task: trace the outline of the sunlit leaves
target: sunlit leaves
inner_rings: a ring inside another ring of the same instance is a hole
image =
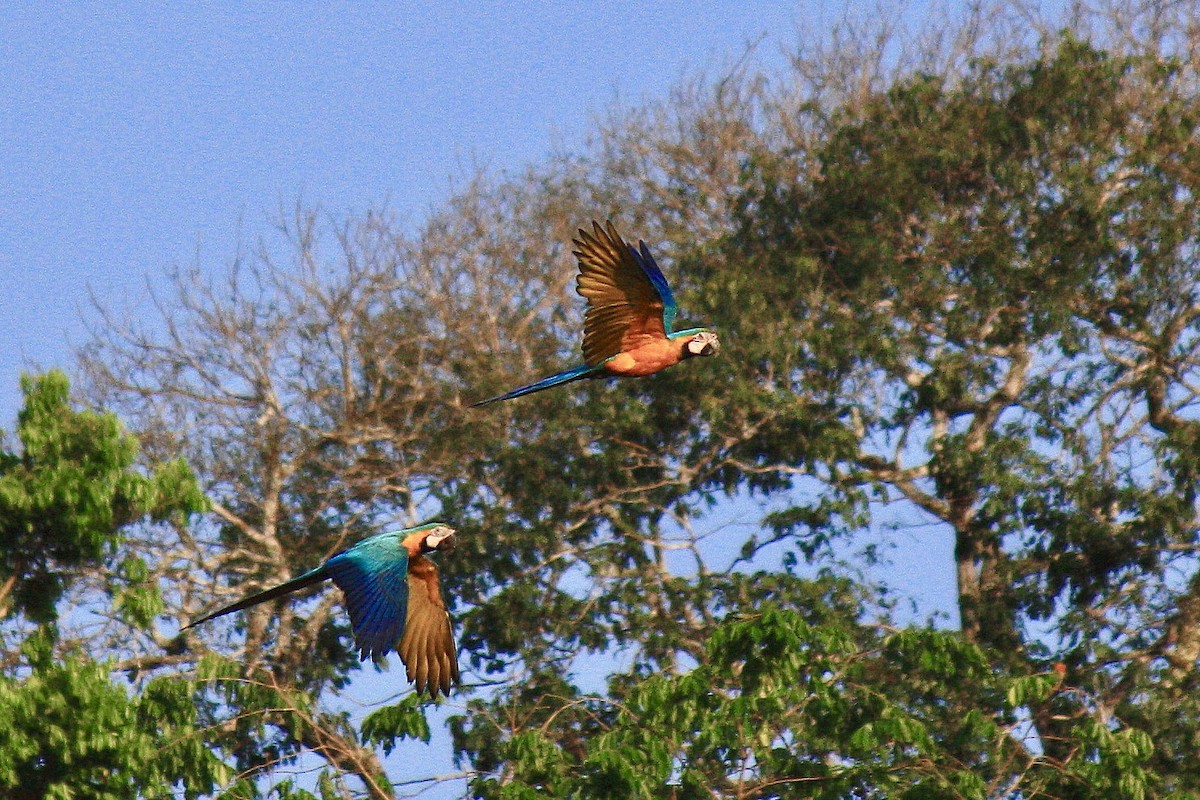
[[[18,417],[17,434],[22,450],[0,456],[0,576],[15,582],[11,597],[0,598],[0,617],[18,609],[38,621],[49,621],[71,570],[95,564],[114,551],[121,538],[122,527],[148,514],[160,519],[201,511],[206,506],[192,473],[182,461],[168,462],[148,477],[133,467],[139,447],[113,414],[73,410],[68,400],[68,381],[61,372],[53,371],[41,376],[21,379],[26,401]],[[158,611],[152,587],[134,587],[122,603],[141,624]]]
[[[419,698],[414,694],[397,704],[384,707],[372,712],[364,719],[359,728],[363,741],[378,745],[387,753],[391,752],[397,740],[408,738],[428,742],[430,738],[430,730],[428,721],[421,709]]]
[[[105,798],[198,798],[230,779],[230,770],[209,748],[196,728],[197,716],[192,700],[193,686],[178,678],[162,678],[151,681],[133,698],[125,687],[111,681],[107,665],[73,655],[60,661],[35,663],[32,672],[23,678],[0,677],[0,790],[8,797]]]
[[[1146,733],[1133,728],[1105,726],[1083,717],[1075,734],[1083,749],[1064,766],[1042,761],[1016,741],[1022,725],[1011,713],[1018,703],[1043,702],[1062,687],[1059,673],[1012,677],[997,671],[985,652],[950,632],[911,630],[882,637],[833,625],[810,625],[795,612],[765,607],[759,614],[724,621],[714,632],[703,662],[683,676],[652,676],[626,695],[601,733],[587,742],[583,753],[571,754],[534,729],[515,736],[502,746],[510,776],[504,784],[482,779],[475,788],[484,797],[555,796],[585,798],[699,797],[738,792],[783,797],[827,798],[892,796],[941,798],[1027,796],[1072,785],[1086,797],[1105,798],[1105,791],[1144,793],[1154,780],[1145,766],[1154,749]],[[975,709],[954,702],[961,692],[974,699]]]

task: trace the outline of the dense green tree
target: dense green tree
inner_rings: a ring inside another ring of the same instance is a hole
[[[590,430],[588,438],[666,457],[642,487],[648,501],[620,509],[614,528],[638,534],[626,556],[634,567],[666,508],[694,517],[712,492],[754,492],[787,500],[763,518],[764,535],[809,558],[874,519],[909,505],[953,535],[962,641],[976,647],[947,659],[989,664],[993,683],[959,695],[962,673],[927,688],[946,713],[932,729],[914,708],[927,685],[913,669],[893,688],[894,662],[864,682],[881,696],[878,719],[853,719],[863,699],[840,693],[846,727],[825,746],[836,768],[825,773],[770,757],[781,736],[793,758],[819,736],[811,728],[771,734],[764,743],[719,736],[722,710],[691,681],[728,691],[735,708],[753,690],[729,664],[747,663],[774,634],[765,622],[720,622],[719,579],[703,572],[680,588],[671,630],[656,630],[650,616],[621,609],[616,618],[640,633],[648,670],[670,670],[669,653],[683,649],[701,666],[674,682],[614,680],[608,699],[625,710],[602,715],[583,749],[555,705],[521,721],[501,755],[482,741],[505,735],[494,708],[459,737],[464,753],[487,753],[504,795],[523,784],[571,797],[718,791],[734,796],[933,796],[1163,796],[1200,790],[1184,752],[1198,740],[1196,603],[1198,375],[1200,364],[1200,220],[1195,209],[1200,159],[1194,71],[1162,54],[1114,56],[1067,37],[1054,52],[1018,63],[977,62],[961,77],[914,75],[829,117],[817,147],[762,155],[747,164],[734,232],[683,259],[703,307],[731,342],[716,372],[671,374],[672,386],[628,429]],[[781,703],[776,725],[792,725],[786,710],[819,703],[810,676],[832,672],[826,664],[788,664],[802,690]],[[645,737],[634,748],[602,730],[623,722]],[[935,660],[943,638],[894,640],[926,648],[917,661]],[[736,629],[742,649],[696,648]],[[624,596],[654,602],[635,568]],[[887,718],[891,753],[865,752]],[[752,592],[733,611],[747,614],[772,597]],[[558,462],[538,480],[543,489],[570,472]],[[543,766],[551,762],[574,778],[557,788]],[[1014,737],[1017,706],[1030,722],[1027,742]],[[603,762],[615,791],[587,778]],[[1056,668],[1064,671],[1067,691],[1051,691]],[[688,702],[679,687],[693,690],[694,716],[681,717]],[[514,491],[522,471],[506,467]],[[896,721],[921,721],[920,735]]]
[[[130,686],[112,677],[112,664],[75,653],[54,657],[49,638],[35,635],[23,647],[24,669],[13,675],[0,675],[0,792],[15,800],[41,800],[45,798],[154,798],[199,797],[230,781],[233,772],[211,750],[206,737],[198,730],[193,683],[171,675],[154,678],[130,692]]]
[[[21,448],[15,452],[0,451],[0,618],[20,612],[35,622],[52,622],[65,585],[78,570],[96,567],[117,550],[123,527],[146,516],[162,521],[173,515],[202,509],[204,501],[186,464],[178,458],[160,465],[152,476],[143,475],[133,468],[138,450],[137,442],[112,414],[73,410],[68,402],[69,383],[62,372],[52,371],[38,377],[22,377],[25,402],[19,414],[16,432]]]
[[[793,286],[818,287],[817,294],[789,298],[814,325],[789,378],[815,414],[852,433],[854,447],[839,456],[839,486],[849,493],[867,485],[918,507],[953,531],[962,634],[1020,673],[1061,660],[1082,690],[1073,714],[1057,696],[1033,710],[1044,758],[1077,759],[1081,741],[1066,730],[1088,708],[1108,728],[1144,731],[1156,744],[1162,789],[1196,791],[1200,784],[1176,756],[1200,735],[1193,694],[1200,633],[1195,616],[1200,422],[1195,384],[1200,343],[1200,220],[1194,207],[1200,163],[1194,80],[1180,62],[1155,56],[1116,57],[1067,38],[1054,53],[1027,64],[979,64],[956,86],[922,75],[894,87],[835,128],[817,155],[821,179],[802,187],[776,182],[765,169],[747,196],[743,230],[731,239],[731,251],[771,275],[805,273]],[[750,450],[759,458],[780,446],[773,440]]]
[[[441,517],[461,528],[461,548],[439,564],[458,623],[468,686],[449,727],[472,794],[484,797],[1188,797],[1200,791],[1189,755],[1200,742],[1200,580],[1196,568],[1200,455],[1200,237],[1196,30],[1183,7],[1120,6],[1033,41],[982,10],[951,33],[895,49],[893,40],[842,30],[829,50],[798,54],[783,81],[745,70],[684,86],[668,101],[601,122],[592,146],[514,177],[479,176],[413,231],[375,214],[331,229],[303,209],[281,226],[282,237],[214,279],[195,269],[176,272],[161,328],[106,324],[83,358],[93,400],[132,421],[152,459],[188,457],[213,505],[205,523],[128,539],[121,550],[166,589],[163,610],[132,645],[118,625],[96,638],[144,670],[193,669],[207,680],[198,700],[205,740],[250,779],[311,749],[326,762],[321,791],[389,798],[416,760],[389,770],[378,750],[416,753],[432,727],[414,699],[375,711],[357,728],[337,700],[359,668],[334,596],[263,607],[177,638],[182,622],[250,586],[282,581],[381,525]],[[467,404],[574,356],[581,317],[568,245],[575,224],[607,215],[656,246],[686,315],[722,331],[722,356],[627,384],[588,383],[476,411]],[[956,631],[903,625],[886,586],[858,585],[845,561],[873,557],[882,531],[905,526],[951,541],[957,595]],[[609,675],[599,686],[584,673],[600,659]],[[244,779],[230,793],[255,794],[268,784]]]
[[[68,399],[69,385],[61,371],[21,379],[25,400],[18,417],[19,450],[0,453],[0,566],[3,571],[4,641],[0,671],[0,795],[13,798],[106,798],[198,796],[227,781],[231,773],[197,733],[192,683],[169,674],[135,685],[113,678],[113,662],[93,660],[73,637],[59,635],[57,603],[89,573],[114,571],[114,579],[98,581],[109,588],[108,602],[97,606],[133,625],[142,625],[162,607],[156,587],[139,582],[136,562],[113,563],[127,526],[146,518],[184,523],[183,517],[205,507],[192,474],[180,460],[168,462],[147,475],[135,467],[138,446],[113,414],[73,409]]]

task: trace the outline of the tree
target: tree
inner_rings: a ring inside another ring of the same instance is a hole
[[[327,782],[383,799],[396,781],[376,752],[428,736],[428,721],[413,700],[378,711],[357,731],[335,701],[358,667],[333,598],[257,609],[218,628],[175,638],[176,625],[236,592],[289,577],[379,525],[441,517],[460,528],[462,547],[439,566],[461,627],[469,700],[450,726],[478,796],[881,797],[1185,796],[1200,790],[1186,755],[1200,738],[1197,703],[1197,371],[1197,67],[1194,29],[1157,6],[1135,19],[1116,6],[1108,26],[1029,41],[987,26],[985,8],[956,33],[889,62],[864,32],[840,51],[797,56],[782,90],[747,69],[684,87],[667,103],[603,121],[591,148],[511,178],[479,176],[414,231],[402,232],[381,214],[327,229],[303,209],[219,280],[182,270],[162,303],[164,331],[119,325],[112,315],[83,361],[95,401],[121,410],[156,458],[187,454],[214,505],[206,524],[127,543],[155,577],[175,586],[135,660],[147,670],[197,667],[212,679],[200,702],[210,742],[250,775],[311,749],[328,762]],[[687,313],[723,332],[722,357],[631,383],[582,385],[475,412],[465,404],[571,357],[581,309],[571,293],[570,225],[613,212],[624,228],[653,242]],[[960,631],[901,628],[881,587],[851,585],[840,560],[871,530],[916,517],[954,542]],[[578,668],[597,655],[617,660],[604,686],[588,686]]]
[[[7,798],[173,796],[175,785],[194,798],[229,779],[224,765],[195,734],[196,712],[192,684],[171,675],[132,686],[112,679],[113,663],[93,661],[72,638],[59,636],[56,604],[89,572],[108,572],[125,529],[145,516],[184,523],[183,517],[205,507],[190,472],[181,460],[162,464],[148,476],[134,468],[138,446],[112,414],[70,408],[67,377],[57,370],[35,377],[22,377],[25,402],[18,418],[19,451],[0,453],[0,561],[2,565],[5,645],[0,680],[0,788]],[[138,564],[126,561],[115,568],[120,575],[101,579],[112,596],[102,613],[118,615],[131,624],[144,625],[160,605],[155,588],[137,582]],[[20,615],[38,628],[18,625]]]
[[[1085,692],[1076,698],[1106,725],[1145,731],[1156,744],[1163,789],[1195,791],[1195,780],[1173,754],[1196,733],[1190,691],[1196,669],[1194,552],[1198,533],[1195,388],[1200,310],[1194,249],[1200,229],[1189,199],[1196,192],[1196,110],[1184,64],[1157,56],[1116,57],[1067,38],[1056,53],[1025,65],[980,65],[957,87],[923,76],[898,85],[834,133],[820,155],[823,180],[780,196],[767,177],[749,197],[741,243],[759,253],[763,270],[808,265],[805,286],[822,286],[802,367],[789,377],[858,439],[842,460],[843,485],[885,487],[890,497],[914,504],[953,530],[963,637],[1032,672],[1060,659]],[[1082,708],[1066,715],[1059,696],[1032,710],[1046,756],[1067,761],[1079,753],[1080,739],[1068,732]],[[1050,629],[1043,639],[1029,636],[1033,625]]]
[[[137,441],[123,431],[115,415],[71,410],[68,403],[68,381],[63,373],[53,370],[40,377],[22,377],[25,404],[18,417],[17,433],[22,450],[0,454],[0,618],[21,612],[35,622],[48,622],[56,618],[56,606],[73,571],[93,567],[114,551],[121,540],[121,529],[148,514],[157,520],[203,507],[187,464],[177,459],[163,464],[148,478],[131,469],[137,454]]]

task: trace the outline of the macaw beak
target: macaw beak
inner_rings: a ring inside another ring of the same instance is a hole
[[[423,544],[423,549],[427,552],[447,552],[453,550],[456,545],[456,530],[446,527],[437,529],[426,537]]]
[[[703,356],[707,356],[714,355],[718,351],[718,347],[715,345],[710,343],[705,345],[701,348],[700,355]]]

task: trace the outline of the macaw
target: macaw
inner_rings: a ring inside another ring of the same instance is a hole
[[[329,558],[324,564],[282,584],[244,598],[192,621],[185,629],[330,579],[343,591],[360,660],[381,657],[394,650],[405,665],[408,680],[420,692],[428,689],[430,696],[446,695],[459,678],[455,645],[449,617],[442,598],[437,570],[426,554],[451,551],[456,543],[456,530],[442,523],[432,522],[421,526],[374,535]]]
[[[624,242],[610,220],[606,229],[593,220],[593,234],[579,228],[579,238],[573,240],[580,270],[577,280],[577,292],[588,301],[584,321],[583,354],[585,363],[530,384],[472,404],[478,406],[522,396],[581,379],[612,376],[637,377],[654,374],[689,357],[715,355],[720,347],[717,334],[703,327],[672,332],[677,306],[668,283],[643,240],[636,249]]]

